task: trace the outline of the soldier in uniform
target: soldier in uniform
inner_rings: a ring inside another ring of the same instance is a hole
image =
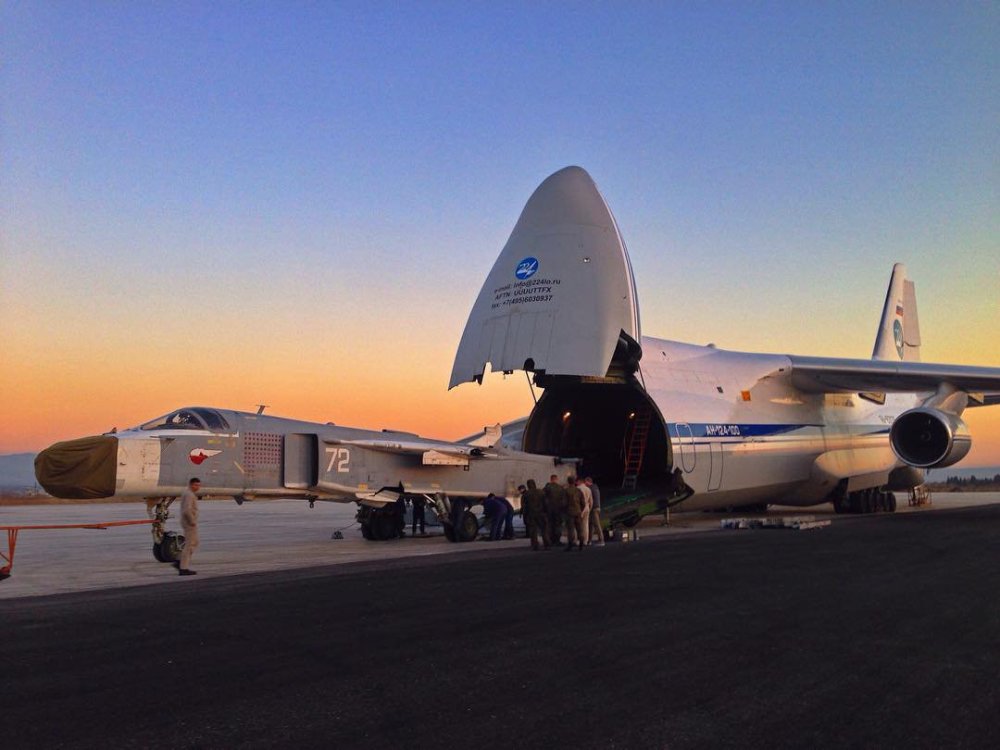
[[[553,474],[543,490],[545,498],[545,511],[547,519],[547,527],[550,545],[555,546],[560,543],[562,522],[565,504],[565,489],[559,484],[557,475]]]
[[[565,491],[565,519],[567,526],[567,532],[568,542],[565,551],[571,551],[576,543],[582,552],[584,545],[585,533],[583,523],[583,513],[585,505],[584,496],[578,487],[574,476],[568,476]]]
[[[420,536],[426,536],[425,526],[426,514],[425,510],[426,506],[426,500],[420,496],[414,496],[411,501],[412,509],[412,535],[416,535],[419,522],[420,532]]]
[[[527,488],[521,487],[521,510],[531,541],[532,550],[548,549],[550,545],[547,530],[547,517],[545,509],[545,493],[539,489],[533,479],[528,479]]]
[[[197,493],[201,486],[200,478],[190,478],[187,490],[181,496],[181,526],[185,537],[185,541],[181,554],[180,560],[173,564],[178,568],[180,576],[196,575],[196,571],[190,569],[191,558],[199,545],[198,517],[199,513]]]

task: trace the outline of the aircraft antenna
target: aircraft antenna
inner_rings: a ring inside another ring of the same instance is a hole
[[[263,414],[265,409],[269,405],[263,404],[257,404],[258,408],[256,413],[257,415],[261,415]]]

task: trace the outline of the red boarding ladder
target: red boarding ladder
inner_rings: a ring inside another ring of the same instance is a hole
[[[641,469],[648,440],[652,414],[652,410],[645,409],[634,413],[632,420],[631,432],[626,438],[625,464],[622,489],[627,490],[632,490],[636,488],[638,476]]]

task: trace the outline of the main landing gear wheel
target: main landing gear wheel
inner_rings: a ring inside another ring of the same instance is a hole
[[[894,493],[874,488],[851,492],[845,498],[835,498],[834,503],[834,509],[839,513],[867,514],[883,512],[890,513],[896,512],[896,501]]]
[[[165,532],[162,541],[159,546],[159,554],[161,562],[172,563],[180,560],[181,553],[186,539],[184,536],[175,532]]]
[[[362,535],[366,540],[377,541],[385,541],[397,538],[400,530],[399,517],[394,507],[385,507],[383,508],[371,508],[360,518]]]
[[[161,543],[154,543],[152,546],[152,551],[154,558],[157,562],[164,563],[168,561],[163,558],[160,548]]]
[[[470,511],[464,511],[461,522],[457,530],[452,530],[455,535],[458,542],[468,542],[476,539],[479,531],[479,523],[475,514]]]

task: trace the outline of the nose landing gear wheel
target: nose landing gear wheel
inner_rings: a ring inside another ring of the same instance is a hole
[[[185,539],[183,535],[172,532],[166,532],[159,547],[160,562],[172,563],[180,560],[181,553],[184,547]]]

